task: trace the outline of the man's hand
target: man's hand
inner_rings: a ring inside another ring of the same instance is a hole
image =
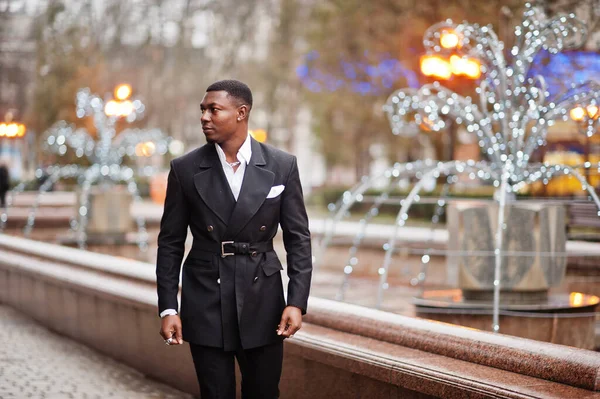
[[[182,333],[182,326],[181,321],[179,315],[169,315],[162,318],[160,334],[166,341],[169,338],[174,338],[170,345],[179,345],[183,344]]]
[[[287,306],[284,310],[277,330],[277,334],[282,336],[286,338],[290,338],[301,328],[302,324],[302,314],[300,309],[294,306]]]

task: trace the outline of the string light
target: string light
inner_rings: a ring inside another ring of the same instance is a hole
[[[588,132],[596,131],[599,123],[600,83],[589,81],[573,86],[561,94],[551,97],[543,76],[528,76],[535,56],[543,49],[553,54],[578,46],[586,39],[586,26],[573,15],[559,15],[551,19],[545,16],[541,7],[526,4],[522,24],[515,28],[515,44],[510,50],[511,58],[505,58],[504,46],[491,27],[465,23],[456,24],[449,20],[434,25],[425,32],[423,41],[427,55],[421,58],[422,71],[426,75],[445,80],[454,72],[481,79],[475,99],[455,93],[437,82],[425,85],[418,89],[407,88],[393,92],[384,106],[393,134],[411,137],[418,133],[420,126],[433,131],[444,130],[448,119],[464,125],[468,133],[475,134],[483,153],[488,155],[488,161],[416,162],[396,165],[378,176],[363,181],[344,194],[338,203],[330,207],[332,222],[326,230],[316,261],[320,261],[335,232],[337,224],[365,192],[383,179],[387,179],[388,188],[407,178],[414,177],[419,180],[408,196],[397,203],[401,208],[396,220],[393,234],[383,247],[386,253],[383,266],[377,270],[380,278],[377,306],[381,306],[383,292],[389,287],[387,280],[391,257],[395,250],[398,229],[406,223],[408,212],[427,180],[442,175],[448,176],[448,184],[456,183],[460,174],[490,182],[498,189],[501,210],[508,194],[519,192],[524,186],[540,181],[547,183],[556,176],[572,175],[600,209],[600,201],[593,188],[577,170],[567,165],[555,164],[535,164],[530,162],[532,153],[546,144],[547,130],[556,120],[565,120],[569,115],[576,120],[588,116]],[[355,258],[371,214],[376,214],[384,199],[378,197],[364,219],[350,249],[349,259]],[[344,280],[338,298],[342,299],[350,277],[357,268],[346,261]],[[457,54],[447,61],[442,54],[451,48]],[[429,264],[430,256],[428,252],[421,259],[423,265]],[[495,309],[494,331],[499,331],[497,316],[499,312]],[[426,277],[423,266],[419,278],[414,280],[415,284]],[[496,272],[500,266],[500,250],[496,254]],[[501,280],[495,277],[495,287],[499,291]]]
[[[42,195],[59,180],[76,178],[81,189],[79,196],[79,207],[76,219],[71,220],[71,228],[76,231],[76,240],[80,248],[85,248],[87,240],[86,227],[90,216],[89,207],[89,198],[91,187],[98,182],[107,180],[114,183],[125,183],[135,202],[141,201],[136,181],[138,173],[131,168],[123,165],[124,158],[148,157],[156,153],[163,155],[169,151],[172,140],[159,129],[125,129],[116,136],[115,121],[122,117],[131,122],[143,117],[145,106],[139,99],[130,99],[131,87],[127,85],[120,85],[115,90],[115,96],[119,101],[111,100],[105,103],[99,96],[90,93],[89,89],[80,89],[76,96],[76,114],[78,118],[92,116],[99,140],[94,139],[85,128],[78,128],[64,121],[56,122],[44,135],[44,149],[64,157],[70,149],[77,158],[87,158],[92,165],[86,167],[71,165],[54,166],[37,172],[41,176],[45,174],[49,177],[41,186],[30,211],[24,231],[27,237],[34,227],[36,214]],[[144,252],[148,247],[148,236],[143,218],[135,218],[138,229],[138,247]],[[0,231],[4,229],[8,216],[8,206],[0,215]],[[11,192],[11,198],[23,190],[24,185],[20,185]],[[181,150],[180,143],[175,143],[173,150]],[[147,173],[153,173],[152,169],[146,169]]]

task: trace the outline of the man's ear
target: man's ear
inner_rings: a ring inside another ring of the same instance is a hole
[[[237,120],[240,121],[247,119],[249,110],[248,111],[248,106],[244,104],[244,105],[239,106],[237,112]]]

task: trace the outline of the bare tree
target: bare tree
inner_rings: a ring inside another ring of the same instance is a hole
[[[582,48],[593,51],[597,51],[600,47],[600,1],[596,0],[538,0],[537,2],[545,8],[547,14],[552,15],[560,13],[574,13],[582,20],[586,23],[589,34],[588,39]]]
[[[108,92],[116,84],[124,81],[132,84],[136,92],[144,97],[148,110],[147,123],[160,127],[194,145],[202,141],[199,131],[199,103],[208,84],[217,79],[235,77],[251,82],[261,103],[265,68],[268,64],[268,39],[270,24],[274,21],[273,4],[277,0],[251,0],[240,3],[234,0],[209,1],[201,0],[140,0],[134,1],[106,0],[102,2],[84,0],[80,1],[54,1],[40,17],[37,31],[38,45],[38,73],[35,95],[39,110],[44,106],[46,115],[38,124],[42,130],[64,113],[56,108],[72,108],[72,99],[77,87],[89,85],[99,92]],[[48,98],[69,98],[69,101],[50,104]],[[58,80],[62,82],[60,89],[52,83]]]

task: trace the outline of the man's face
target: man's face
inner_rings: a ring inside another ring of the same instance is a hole
[[[226,91],[212,91],[206,93],[201,103],[201,109],[202,115],[201,120],[202,128],[208,143],[221,143],[226,141],[234,135],[236,131],[238,123],[237,119],[240,114],[239,106],[234,97],[229,96]]]

